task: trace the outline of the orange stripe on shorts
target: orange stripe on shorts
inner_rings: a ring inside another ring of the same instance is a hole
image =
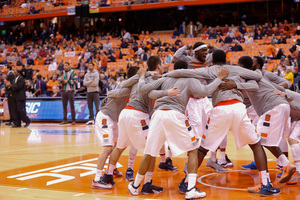
[[[267,137],[269,135],[266,133],[261,133],[262,138],[263,137]]]
[[[196,140],[195,136],[190,139],[193,141],[195,141]]]
[[[110,136],[108,134],[104,134],[103,137],[104,138],[108,138]]]
[[[201,136],[203,137],[201,138],[206,139],[206,136],[204,135]]]

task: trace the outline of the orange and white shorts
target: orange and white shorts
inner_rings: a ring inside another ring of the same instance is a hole
[[[298,121],[294,121],[294,122],[291,127],[291,129],[290,132],[291,130],[290,138],[296,140],[298,142],[300,142],[300,120]]]
[[[227,135],[227,134],[230,129],[233,135],[234,135],[236,144],[238,149],[248,144],[257,144],[260,140],[260,136],[256,133],[254,125],[251,122],[247,114],[246,109],[244,104],[237,100],[224,101],[223,105],[218,104],[212,109],[209,120],[208,119],[206,130],[202,137],[201,144],[202,147],[213,152],[217,150],[221,143]]]
[[[280,104],[262,115],[260,117],[257,124],[257,131],[261,137],[261,144],[264,146],[276,146],[278,147],[281,140],[284,135],[284,132],[289,132],[289,126],[290,106],[287,104]]]
[[[207,120],[208,120],[210,112],[213,107],[211,101],[206,97],[198,99],[194,98],[190,98],[188,104],[187,104],[185,113],[188,118],[189,121],[191,126],[192,126],[194,133],[197,139],[201,138],[205,130]]]
[[[113,121],[109,116],[104,114],[103,112],[99,111],[97,114],[95,122],[95,132],[98,140],[100,144],[100,146],[114,146],[114,141],[116,141],[118,136],[118,126],[117,122]]]
[[[174,110],[156,110],[152,116],[151,121],[148,138],[146,144],[145,148],[144,153],[155,157],[158,155],[161,148],[167,140],[168,145],[174,157],[184,153],[198,148],[198,144],[195,136],[187,118],[184,114]]]
[[[133,147],[136,149],[141,149],[145,148],[146,140],[148,133],[150,120],[149,119],[149,115],[145,113],[135,109],[126,109],[126,108],[121,111],[119,118],[119,136],[117,142],[117,148],[122,149],[123,149],[131,145]]]
[[[259,117],[255,110],[253,106],[251,106],[247,108],[247,114],[254,126],[257,127],[257,124]]]

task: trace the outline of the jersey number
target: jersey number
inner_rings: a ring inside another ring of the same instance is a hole
[[[141,120],[141,125],[142,127],[147,126],[146,121],[145,120]]]

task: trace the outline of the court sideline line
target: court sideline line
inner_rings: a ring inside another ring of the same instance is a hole
[[[2,153],[6,153],[15,152],[27,150],[36,150],[40,149],[55,148],[65,147],[80,146],[84,146],[93,144],[97,144],[97,142],[93,142],[95,143],[78,144],[74,145],[68,145],[52,146],[44,147],[34,148],[30,148],[20,149],[14,150],[0,151],[0,155]]]

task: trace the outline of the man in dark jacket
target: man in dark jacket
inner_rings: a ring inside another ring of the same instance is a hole
[[[8,100],[8,105],[10,117],[10,119],[8,123],[5,124],[8,125],[13,125],[14,119],[15,107],[13,97],[13,91],[11,87],[9,87],[10,84],[11,86],[15,78],[14,73],[12,70],[12,66],[11,65],[7,65],[6,69],[7,73],[6,80],[7,80],[6,82],[5,93]]]
[[[15,71],[15,79],[12,83],[13,95],[14,102],[16,107],[15,116],[15,122],[14,120],[15,125],[13,126],[14,128],[19,127],[21,127],[21,119],[26,123],[24,127],[28,127],[30,125],[31,121],[26,114],[25,106],[26,98],[25,92],[26,90],[25,82],[24,78],[20,75],[20,71],[19,69],[16,73]]]

